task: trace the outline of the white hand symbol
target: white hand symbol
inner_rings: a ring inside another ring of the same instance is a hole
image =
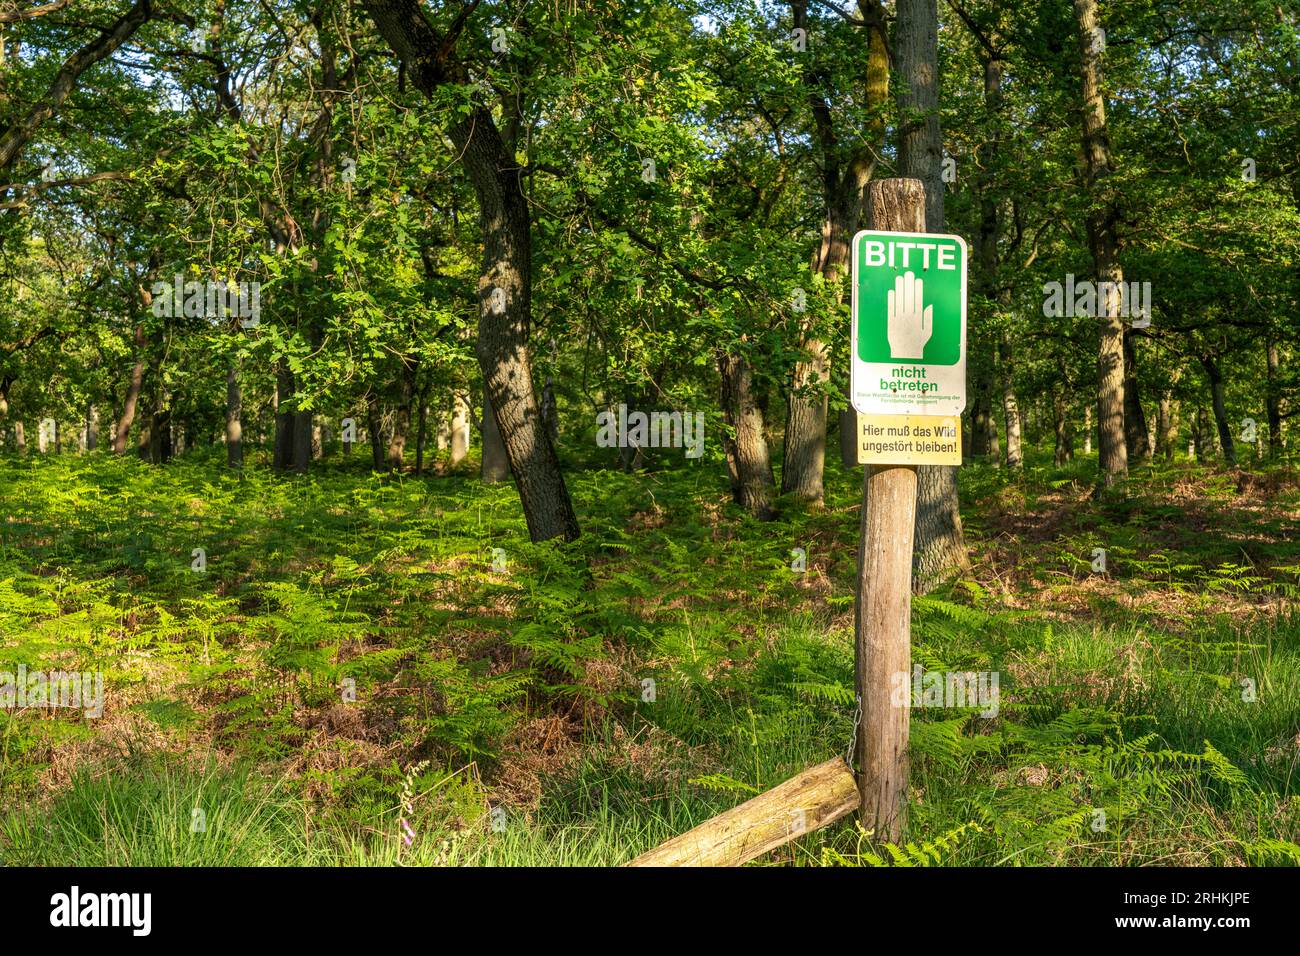
[[[923,282],[910,271],[903,276],[896,278],[895,288],[887,293],[887,335],[892,359],[922,359],[925,346],[932,335],[932,318],[933,306],[923,306]]]

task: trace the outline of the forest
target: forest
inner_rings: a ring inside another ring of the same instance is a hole
[[[0,0],[0,863],[7,867],[596,867],[748,864],[754,867],[1280,867],[1300,861],[1300,6],[1280,0]],[[952,375],[902,370],[875,382],[894,403],[962,396],[963,410],[931,435],[960,465],[860,458],[892,447],[858,400],[858,367],[877,368],[855,322],[875,292],[889,307],[884,358],[952,353]],[[897,286],[871,286],[871,268],[898,270]],[[930,310],[960,307],[960,329]]]

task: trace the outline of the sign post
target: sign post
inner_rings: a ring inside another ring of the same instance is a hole
[[[897,178],[869,183],[867,211],[869,227],[853,240],[852,299],[851,400],[858,415],[858,463],[866,464],[855,613],[855,681],[862,714],[857,746],[862,823],[880,841],[899,842],[906,822],[910,705],[910,604],[918,464],[960,465],[960,414],[965,405],[966,297],[967,246],[961,237],[925,234],[925,190],[920,180]],[[901,684],[903,700],[894,699]]]

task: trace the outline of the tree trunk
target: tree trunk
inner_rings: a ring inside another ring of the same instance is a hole
[[[620,466],[625,473],[629,473],[641,470],[646,467],[646,454],[643,446],[634,444],[629,440],[628,444],[619,446],[619,456]],[[642,407],[648,403],[648,389],[643,386],[629,386],[624,389],[622,400],[629,413],[636,411],[648,411]]]
[[[439,452],[446,450],[450,443],[450,424],[446,408],[438,405],[436,416],[436,447]],[[504,459],[504,449],[502,455]]]
[[[388,442],[388,461],[391,470],[401,472],[404,468],[405,449],[410,425],[412,404],[414,397],[414,378],[417,368],[412,364],[404,364],[400,381],[400,397],[395,413],[394,426]]]
[[[480,317],[476,347],[491,407],[520,497],[531,540],[535,542],[561,537],[570,540],[579,537],[579,527],[550,437],[541,423],[533,388],[527,341],[531,317],[531,241],[529,211],[524,198],[519,168],[512,154],[508,157],[488,111],[479,108],[469,121],[454,126],[450,134],[479,196],[481,230],[484,237],[483,273],[479,283]]]
[[[824,209],[821,241],[812,263],[812,270],[823,277],[838,304],[843,301],[852,239],[862,218],[862,191],[874,172],[876,152],[883,148],[885,132],[883,118],[872,120],[864,134],[865,144],[846,156],[835,130],[831,104],[834,95],[822,88],[821,75],[812,68],[812,59],[804,57],[803,83],[813,118]],[[782,493],[818,505],[824,500],[824,471],[830,361],[829,345],[804,324],[802,348],[807,357],[795,365],[789,398],[783,446]],[[878,0],[858,4],[866,25],[867,47],[865,79],[865,104],[869,110],[881,106],[889,96],[889,76],[884,11]],[[793,0],[794,27],[807,29],[807,0]]]
[[[238,469],[242,467],[243,458],[242,437],[242,393],[239,377],[239,370],[237,362],[232,360],[227,373],[227,389],[225,435],[225,441],[227,453],[228,467]]]
[[[276,400],[273,466],[275,470],[283,472],[290,470],[294,465],[295,417],[293,407],[294,385],[292,372],[282,362],[276,369]]]
[[[1000,348],[1003,410],[1006,436],[1006,464],[1009,469],[1019,469],[1023,467],[1022,425],[1013,376],[1013,343],[1009,333],[1004,333],[999,348]]]
[[[1098,287],[1097,304],[1099,330],[1097,403],[1099,434],[1100,491],[1114,488],[1127,477],[1127,449],[1124,422],[1124,326],[1119,307],[1123,271],[1118,260],[1117,222],[1119,218],[1116,201],[1106,181],[1113,171],[1102,82],[1102,45],[1099,41],[1097,0],[1073,0],[1081,50],[1082,138],[1087,185],[1095,210],[1087,216],[1087,233],[1098,282],[1111,284]]]
[[[1221,370],[1216,359],[1209,355],[1200,357],[1210,383],[1213,414],[1218,433],[1219,441],[1226,463],[1234,468],[1237,464],[1235,446],[1226,409],[1224,383]]]
[[[480,303],[476,349],[491,407],[517,487],[530,537],[535,542],[557,537],[574,540],[581,533],[552,443],[540,421],[529,362],[528,335],[531,322],[531,225],[521,168],[512,145],[506,145],[489,108],[475,104],[466,116],[453,123],[447,133],[478,200],[480,231],[483,244],[482,267],[478,288]],[[417,0],[367,0],[366,6],[379,31],[406,67],[406,73],[427,98],[436,99],[443,85],[461,85],[467,79],[465,67],[455,57],[456,42],[464,22],[463,17],[446,38],[433,28]]]
[[[470,424],[471,410],[464,394],[459,390],[454,390],[452,396],[452,410],[449,439],[450,455],[449,462],[452,467],[460,465],[468,453],[470,437]]]
[[[1202,464],[1208,461],[1211,456],[1207,424],[1207,416],[1203,405],[1199,405],[1194,409],[1191,421],[1191,432],[1192,452],[1197,462]]]
[[[983,369],[977,374],[976,392],[971,417],[972,441],[970,451],[972,457],[996,460],[999,454],[998,434],[993,409],[994,377],[989,369]]]
[[[1070,427],[1070,409],[1064,395],[1064,385],[1056,391],[1053,397],[1054,436],[1055,440],[1054,449],[1054,466],[1060,468],[1073,459],[1073,438]]]
[[[1129,460],[1150,461],[1152,454],[1147,421],[1141,403],[1137,377],[1136,347],[1132,330],[1125,330],[1123,334],[1123,343],[1125,362],[1125,380],[1124,397],[1125,401],[1124,422],[1126,433],[1126,450]]]
[[[123,404],[122,415],[117,423],[112,448],[113,455],[124,455],[129,431],[135,420],[138,402],[143,382],[145,366],[145,357],[143,353],[145,342],[143,326],[136,326],[134,338],[137,353],[137,358],[132,368]]]
[[[496,483],[506,480],[509,475],[509,463],[486,388],[483,395],[483,422],[481,428],[482,443],[481,480],[485,483]]]
[[[371,394],[367,408],[367,425],[372,454],[372,462],[374,470],[378,472],[387,471],[387,464],[382,433],[382,415],[377,397]]]
[[[1157,423],[1156,456],[1168,461],[1173,461],[1178,432],[1177,403],[1174,399],[1172,390],[1166,389],[1161,394],[1158,408]]]
[[[894,55],[901,83],[898,98],[900,118],[898,134],[899,176],[921,180],[925,193],[925,222],[913,222],[911,232],[944,232],[944,185],[942,181],[942,142],[938,110],[937,0],[898,0]],[[956,468],[948,466],[920,466],[917,470],[918,499],[915,530],[914,587],[924,590],[955,568],[966,569],[969,565],[957,501]],[[872,204],[876,201],[876,193],[871,191]]]
[[[418,478],[424,474],[424,457],[428,428],[428,396],[431,386],[430,376],[426,374],[422,383],[417,391],[417,425],[415,474]]]
[[[307,474],[314,454],[313,440],[314,428],[314,413],[308,409],[297,409],[293,415],[293,434],[292,467],[293,471],[299,474]]]
[[[854,471],[858,466],[858,419],[856,411],[851,404],[839,413],[838,434],[842,464]]]
[[[421,400],[417,407],[416,449],[415,456],[415,469],[414,473],[418,478],[424,474],[424,458],[427,436],[428,406]]]
[[[993,122],[993,128],[984,147],[984,158],[977,180],[980,197],[980,224],[976,245],[976,256],[980,264],[979,285],[985,296],[997,304],[998,319],[1004,322],[1012,306],[1010,289],[1001,282],[999,243],[1002,230],[1001,205],[995,189],[994,170],[998,164],[1001,144],[1000,127],[1003,106],[1002,81],[1004,64],[999,52],[1001,40],[995,31],[990,31],[987,38],[992,50],[983,58],[985,103]],[[1012,372],[1013,345],[1010,332],[1003,330],[999,335],[988,360],[996,370],[996,383],[1000,386],[1002,411],[1007,443],[1007,467],[1016,469],[1022,466],[1021,425]],[[995,384],[991,381],[982,397],[988,404],[987,453],[997,456],[997,432],[992,412]]]
[[[170,461],[174,454],[174,447],[172,439],[172,410],[168,407],[162,407],[154,415],[151,430],[150,457],[154,464],[164,464]]]
[[[1276,341],[1270,340],[1266,346],[1266,366],[1267,370],[1266,407],[1269,434],[1268,439],[1268,453],[1271,458],[1280,457],[1283,452],[1281,403],[1280,368],[1279,346]]]
[[[558,411],[555,393],[553,378],[548,376],[543,388],[540,410],[543,424],[553,443],[558,441],[559,426],[558,419]],[[453,395],[453,431],[455,427],[456,402],[465,403],[459,392]],[[466,405],[464,420],[466,443],[468,438],[468,409]],[[453,448],[453,458],[455,453]]]
[[[85,433],[85,451],[90,452],[96,451],[98,445],[99,419],[99,411],[97,405],[92,402],[88,405],[86,418]]]
[[[759,520],[768,521],[774,519],[773,498],[775,486],[764,428],[763,416],[754,394],[752,374],[746,359],[740,355],[720,353],[718,359],[721,382],[721,406],[727,428],[723,438],[733,499]]]

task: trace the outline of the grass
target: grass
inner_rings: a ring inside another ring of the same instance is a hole
[[[832,468],[826,507],[760,525],[736,510],[710,464],[648,474],[574,470],[570,478],[585,537],[572,547],[530,546],[512,489],[458,477],[374,477],[357,458],[325,462],[308,478],[276,478],[255,463],[239,478],[202,451],[160,468],[99,456],[0,459],[0,497],[9,508],[0,536],[0,665],[104,671],[108,690],[102,719],[60,710],[0,710],[0,862],[36,865],[614,865],[846,748],[852,725],[852,595],[859,482]],[[809,834],[760,860],[767,865],[1192,865],[1300,862],[1300,617],[1295,610],[1300,484],[1287,469],[1260,469],[1244,489],[1214,470],[1169,465],[1136,474],[1126,504],[1090,502],[1088,463],[1055,470],[1036,459],[1020,478],[980,464],[963,470],[963,512],[973,547],[973,572],[914,604],[914,660],[932,670],[997,671],[1001,692],[997,717],[937,707],[914,710],[911,822],[904,847],[880,847],[850,821]],[[1108,550],[1107,572],[1091,571],[1093,548]],[[791,571],[793,548],[807,551],[808,573]],[[205,549],[207,572],[191,570],[194,548]]]

